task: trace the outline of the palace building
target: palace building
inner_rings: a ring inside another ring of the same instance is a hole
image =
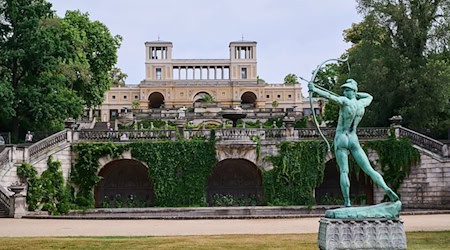
[[[140,110],[144,112],[176,110],[184,107],[201,113],[204,107],[208,107],[217,112],[229,109],[239,109],[255,111],[272,109],[293,111],[298,113],[307,114],[311,113],[308,101],[302,97],[300,84],[269,84],[259,79],[257,68],[257,41],[237,41],[229,43],[229,59],[173,59],[174,46],[171,42],[159,41],[145,42],[145,79],[136,85],[127,85],[123,87],[113,87],[105,95],[105,101],[99,108],[85,113],[86,118],[96,116],[97,120],[106,121],[112,120],[125,110]]]

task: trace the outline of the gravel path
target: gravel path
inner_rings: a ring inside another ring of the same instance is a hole
[[[319,217],[311,218],[279,219],[250,219],[242,220],[238,219],[226,220],[74,220],[52,219],[0,219],[0,237],[50,236],[144,236],[201,235],[242,234],[286,234],[309,233],[317,233],[319,225]],[[405,231],[437,231],[450,230],[450,214],[437,214],[433,215],[407,215],[400,217],[404,221]]]

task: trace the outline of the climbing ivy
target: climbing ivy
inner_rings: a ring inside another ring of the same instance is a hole
[[[75,203],[82,208],[90,208],[94,206],[94,201],[93,188],[99,182],[100,178],[97,174],[99,166],[98,160],[104,156],[117,157],[122,154],[124,150],[130,149],[133,158],[144,162],[149,168],[149,175],[153,182],[153,188],[156,206],[201,206],[206,205],[205,192],[206,180],[210,173],[216,162],[215,155],[214,140],[207,141],[197,140],[190,141],[179,141],[175,142],[171,141],[159,142],[138,142],[125,145],[120,145],[109,143],[87,143],[77,144],[74,149],[78,156],[77,162],[73,167],[70,179],[77,188]]]
[[[38,173],[36,169],[31,165],[27,163],[22,163],[21,165],[17,167],[17,175],[22,179],[27,182],[27,191],[26,200],[29,212],[30,211],[34,211],[39,208],[38,207],[39,203],[41,199],[41,186],[39,177],[37,175]]]
[[[50,155],[47,162],[47,168],[40,177],[38,176],[35,168],[31,165],[27,163],[24,163],[18,167],[17,172],[19,177],[27,181],[28,188],[27,195],[27,203],[29,211],[34,211],[38,209],[49,212],[51,214],[60,214],[67,213],[70,208],[70,194],[65,184],[64,178],[61,169],[61,163],[58,161],[54,161]]]
[[[364,147],[373,149],[378,153],[380,161],[381,169],[384,179],[394,192],[397,192],[404,179],[410,172],[411,167],[419,162],[420,158],[420,154],[417,149],[413,147],[412,143],[408,139],[402,138],[398,139],[392,136],[385,140],[369,141],[364,143]]]
[[[97,174],[99,166],[99,159],[104,156],[109,156],[113,158],[120,156],[128,147],[129,145],[108,143],[81,143],[73,146],[74,151],[77,153],[77,162],[72,167],[70,178],[70,182],[75,185],[75,199],[74,203],[80,208],[90,208],[94,207],[94,198],[93,187],[100,181],[100,177]]]
[[[192,141],[164,142],[154,143],[146,143],[144,142],[131,144],[131,151],[133,158],[143,161],[149,166],[149,174],[153,181],[153,187],[156,206],[206,206],[205,190],[207,179],[216,163],[214,141],[204,141],[194,140]]]
[[[324,173],[325,163],[325,154],[326,148],[324,142],[314,141],[302,141],[300,142],[283,142],[278,145],[279,149],[279,155],[267,157],[273,164],[274,168],[263,173],[266,202],[270,205],[310,205],[314,204],[314,200],[313,193],[315,189],[322,181]]]

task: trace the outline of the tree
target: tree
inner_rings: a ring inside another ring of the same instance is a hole
[[[2,129],[11,129],[17,139],[20,130],[38,130],[51,131],[62,128],[64,119],[70,117],[78,117],[84,108],[101,104],[104,92],[111,86],[111,78],[109,72],[117,59],[116,53],[120,43],[120,37],[113,37],[105,26],[99,22],[91,22],[86,14],[82,14],[77,11],[68,11],[65,18],[58,18],[51,9],[51,4],[43,0],[3,0],[0,5],[0,91],[0,101],[3,105],[0,109],[1,125]]]
[[[319,86],[328,90],[333,90],[336,85],[337,85],[339,69],[339,64],[333,63],[329,63],[331,64],[327,64],[320,69],[319,70],[314,80],[314,84]]]
[[[119,86],[125,86],[125,80],[128,76],[128,75],[122,72],[120,68],[114,67],[113,67],[110,72],[112,80],[112,85],[116,87]]]
[[[341,67],[341,74],[346,74],[358,81],[360,90],[371,93],[374,97],[374,101],[368,109],[362,125],[377,126],[386,126],[390,117],[397,114],[402,114],[406,126],[418,128],[436,128],[450,116],[450,63],[449,49],[450,25],[450,0],[408,0],[404,1],[392,0],[358,0],[358,11],[364,15],[364,19],[360,24],[355,24],[348,30],[344,31],[346,40],[354,44],[348,51],[350,58],[351,72]]]
[[[298,84],[299,82],[298,83],[298,78],[295,74],[291,73],[287,75],[286,75],[284,79],[284,83],[287,84]]]

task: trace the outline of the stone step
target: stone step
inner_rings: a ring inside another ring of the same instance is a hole
[[[9,213],[7,211],[0,207],[0,218],[5,218],[9,217]]]

